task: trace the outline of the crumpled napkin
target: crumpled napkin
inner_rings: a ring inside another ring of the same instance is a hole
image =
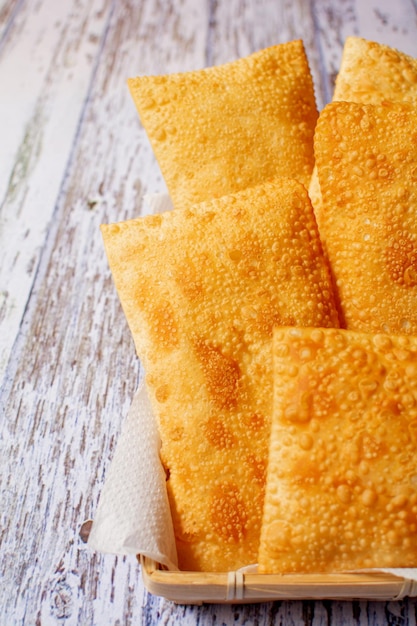
[[[142,383],[136,393],[121,432],[120,438],[104,485],[87,544],[94,550],[106,553],[144,555],[172,570],[178,570],[178,565],[174,533],[166,487],[165,473],[159,458],[160,440],[156,423],[146,391],[146,385]],[[372,572],[386,572],[413,582],[406,593],[417,596],[417,568],[382,568],[362,571]],[[171,199],[165,193],[145,197],[151,213],[158,213],[172,209]],[[240,571],[256,573],[257,568],[256,564],[249,565]]]
[[[166,488],[166,476],[159,457],[160,441],[156,421],[153,416],[145,386],[143,382],[136,393],[121,432],[114,456],[100,498],[99,503],[88,540],[88,545],[95,550],[109,553],[142,555],[147,556],[164,565],[169,569],[177,569],[177,557],[174,534]]]

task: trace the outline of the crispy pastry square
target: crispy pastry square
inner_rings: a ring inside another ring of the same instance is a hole
[[[340,302],[341,325],[351,330],[417,334],[417,108],[410,104],[388,103],[378,106],[336,102],[327,106],[322,113],[317,126],[315,138],[316,161],[323,200],[323,211],[320,234],[332,268]]]
[[[274,408],[264,514],[258,567],[262,573],[320,573],[379,567],[416,567],[417,558],[417,337],[364,333],[335,329],[276,329],[274,337]]]
[[[257,561],[272,407],[272,329],[276,325],[336,326],[338,322],[327,265],[324,261],[311,204],[304,186],[293,180],[280,180],[188,208],[101,227],[112,274],[145,371],[148,389],[160,430],[162,442],[161,456],[169,477],[167,481],[181,569],[226,571]]]
[[[302,41],[298,40],[266,48],[249,56],[226,64],[189,72],[157,76],[140,76],[127,81],[142,123],[148,135],[174,205],[184,207],[194,203],[229,194],[280,176],[294,178],[308,186],[313,166],[313,136],[318,114],[316,106],[313,83]]]
[[[333,97],[333,101],[349,101],[366,104],[379,104],[384,100],[417,102],[417,59],[407,55],[395,49],[379,43],[352,36],[346,39],[339,72],[336,79]]]
[[[378,105],[385,101],[417,103],[417,60],[397,50],[376,42],[369,41],[359,37],[350,36],[346,39],[339,71],[335,84],[333,96],[333,101],[349,101],[361,104],[371,104]],[[315,167],[309,187],[309,192],[318,221],[320,227],[322,206],[319,182]]]

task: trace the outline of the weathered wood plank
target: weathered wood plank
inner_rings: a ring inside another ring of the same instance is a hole
[[[36,3],[28,2],[20,5],[0,47],[0,81],[2,92],[0,100],[0,116],[3,121],[2,128],[0,182],[0,384],[23,314],[37,269],[41,252],[53,214],[84,107],[110,10],[110,0],[95,0],[78,4],[71,1],[42,0]]]
[[[8,29],[11,25],[14,17],[17,13],[23,0],[2,0],[0,3],[0,48],[3,44]]]

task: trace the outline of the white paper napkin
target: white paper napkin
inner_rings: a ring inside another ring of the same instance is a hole
[[[102,492],[87,544],[93,549],[102,552],[121,554],[141,554],[149,557],[171,569],[177,569],[177,557],[174,534],[165,482],[166,478],[159,456],[160,440],[156,424],[147,395],[145,385],[141,384],[135,396],[124,424]]]

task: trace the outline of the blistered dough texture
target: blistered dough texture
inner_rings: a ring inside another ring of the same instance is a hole
[[[141,76],[129,79],[128,84],[142,123],[150,140],[175,207],[181,207],[241,190],[279,176],[292,177],[308,185],[314,163],[313,148],[313,136],[318,114],[316,106],[313,83],[302,41],[298,40],[270,47],[243,58],[225,64],[196,71],[157,76]]]
[[[363,334],[339,329],[277,329],[274,338],[274,410],[264,516],[259,560],[261,573],[335,572],[360,568],[387,567],[416,567],[417,556],[417,337]]]
[[[395,49],[379,43],[352,36],[346,39],[339,71],[335,85],[333,100],[348,101],[366,104],[379,104],[383,101],[402,101],[417,102],[417,59],[407,55]]]
[[[320,228],[320,234],[332,268],[339,299],[343,326],[351,330],[417,334],[417,109],[413,105],[386,103],[378,106],[336,102],[326,106],[318,122],[315,139],[316,160],[323,202],[323,211]]]
[[[346,38],[339,70],[336,80],[332,101],[348,101],[357,103],[378,105],[385,101],[417,103],[417,60],[397,50],[376,42],[366,40],[359,37],[351,36]],[[309,188],[309,192],[319,225],[321,226],[323,208],[317,171],[315,166]]]
[[[338,322],[327,265],[324,261],[313,212],[305,189],[296,181],[280,180],[186,209],[101,227],[114,280],[141,359],[145,368],[148,388],[160,429],[162,444],[161,454],[169,476],[167,483],[178,547],[180,568],[208,571],[228,571],[257,560],[272,407],[272,333],[274,325],[336,326]]]

